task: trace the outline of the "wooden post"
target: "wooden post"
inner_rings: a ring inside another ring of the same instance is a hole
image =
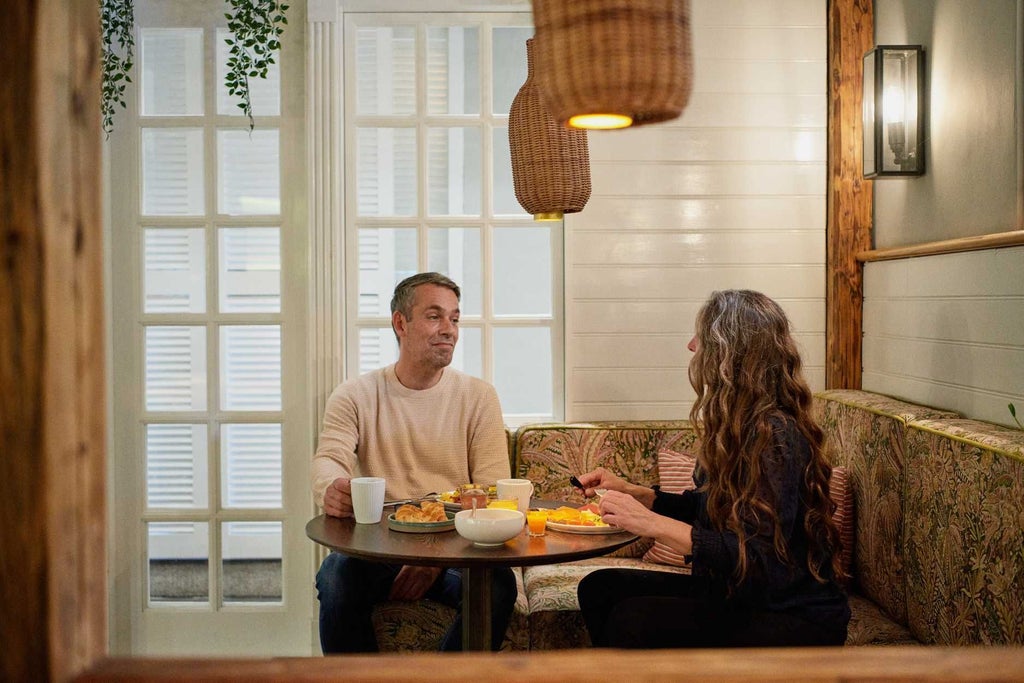
[[[873,46],[873,0],[828,0],[828,142],[826,294],[826,347],[825,378],[826,388],[861,388],[862,317],[863,293],[862,267],[855,255],[871,248],[872,182],[862,177],[862,60],[864,53]]]
[[[0,638],[4,649],[0,680],[66,680],[98,662],[106,653],[105,496],[105,423],[101,205],[101,155],[98,5],[95,0],[11,0],[4,4],[4,36],[0,43],[0,70],[5,76],[0,102],[0,457]]]

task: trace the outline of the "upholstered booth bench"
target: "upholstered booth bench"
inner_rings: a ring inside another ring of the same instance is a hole
[[[845,469],[843,514],[853,522],[850,552],[852,617],[847,645],[1024,643],[1024,432],[960,418],[956,413],[923,407],[863,391],[827,391],[816,395],[816,412],[829,441],[834,465]],[[660,484],[668,491],[685,481],[696,436],[688,421],[528,424],[511,433],[509,443],[514,472],[535,482],[537,497],[583,502],[582,496],[567,482],[570,476],[602,465],[637,483]],[[578,562],[515,569],[520,591],[504,647],[510,651],[586,647],[591,643],[578,609],[576,586],[583,575],[602,567],[632,567],[686,573],[678,557],[646,538],[609,556]],[[454,614],[451,609],[425,600],[418,603],[387,603],[376,608],[373,619],[381,649],[387,651],[435,649]]]

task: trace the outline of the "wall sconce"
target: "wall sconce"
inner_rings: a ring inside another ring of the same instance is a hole
[[[547,107],[559,124],[586,129],[611,129],[655,123],[677,118],[687,105],[692,87],[693,63],[689,0],[532,0],[536,45],[537,79]]]
[[[922,45],[909,46],[878,46],[866,53],[863,59],[863,170],[865,178],[923,175],[925,170],[924,159],[924,57]]]

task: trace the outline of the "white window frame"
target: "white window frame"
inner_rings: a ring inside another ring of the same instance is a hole
[[[345,302],[341,320],[322,338],[321,346],[328,349],[332,343],[344,347],[343,358],[320,369],[319,404],[321,408],[336,381],[359,374],[359,330],[390,327],[390,317],[359,315],[358,288],[358,233],[355,206],[355,121],[371,127],[378,118],[383,126],[393,118],[363,116],[355,118],[354,67],[346,57],[345,42],[353,39],[345,20],[348,15],[356,15],[360,24],[417,23],[418,45],[424,45],[426,27],[455,25],[466,21],[481,26],[481,52],[483,100],[480,117],[485,121],[480,141],[485,151],[481,170],[488,187],[492,179],[490,126],[507,127],[507,113],[493,114],[490,110],[490,27],[508,25],[527,26],[532,23],[527,2],[466,4],[449,1],[421,2],[355,2],[346,2],[332,18],[346,27],[341,41],[337,22],[333,26],[337,55],[343,65],[344,81],[353,84],[344,90],[336,80],[337,98],[331,99],[326,92],[311,98],[322,105],[332,104],[345,115],[337,117],[343,131],[337,151],[341,173],[336,186],[343,208],[330,218],[338,223],[330,241],[343,249],[337,264],[337,288],[319,300]],[[427,269],[429,226],[457,227],[461,225],[480,227],[483,276],[482,315],[462,315],[461,327],[481,330],[483,379],[493,382],[493,330],[502,327],[538,326],[550,329],[552,364],[551,414],[505,414],[506,424],[512,427],[529,422],[559,420],[564,416],[564,383],[563,225],[558,224],[552,232],[552,314],[548,316],[497,316],[492,313],[491,236],[493,228],[515,225],[532,226],[530,217],[488,217],[488,206],[481,206],[481,217],[427,216],[427,188],[425,135],[426,119],[441,120],[460,117],[427,116],[420,105],[416,123],[419,139],[417,215],[411,218],[360,218],[360,225],[389,226],[418,225],[418,271]],[[326,27],[331,20],[332,0],[310,4],[311,22],[318,16]],[[417,79],[419,91],[423,80],[420,75]]]

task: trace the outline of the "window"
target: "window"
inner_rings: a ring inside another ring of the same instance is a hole
[[[561,417],[562,327],[560,306],[562,223],[537,223],[521,209],[514,196],[507,130],[510,104],[526,77],[525,40],[534,34],[529,14],[395,14],[351,14],[345,18],[346,264],[347,368],[350,377],[396,361],[398,348],[390,325],[390,300],[396,282],[419,271],[434,270],[452,277],[462,288],[460,340],[452,366],[495,384],[509,425]]]
[[[304,270],[293,265],[306,259],[305,221],[296,209],[306,194],[302,173],[285,177],[282,168],[301,168],[304,154],[301,119],[283,117],[281,101],[302,98],[302,17],[289,33],[268,78],[250,80],[256,125],[253,131],[224,86],[227,29],[224,14],[200,0],[164,3],[147,0],[136,3],[136,64],[128,111],[116,119],[111,144],[111,198],[115,460],[115,555],[125,557],[131,585],[113,596],[118,618],[128,614],[131,642],[113,642],[111,650],[136,654],[225,654],[264,651],[308,653],[309,585],[313,570],[302,530],[311,509],[309,492],[284,483],[305,480],[311,449],[308,391],[300,368],[306,368]],[[219,638],[232,630],[246,637]]]

